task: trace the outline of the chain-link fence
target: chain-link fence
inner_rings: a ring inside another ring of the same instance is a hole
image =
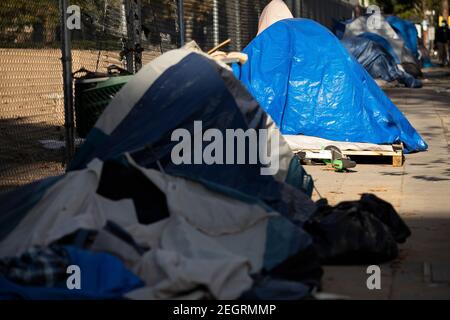
[[[226,49],[237,50],[241,50],[257,35],[259,17],[263,10],[270,0],[184,0],[184,12],[185,36],[187,41],[194,40],[199,44],[202,49],[206,50],[211,48],[227,39],[231,39],[233,43]],[[315,20],[327,27],[331,29],[335,20],[343,20],[352,18],[353,6],[346,2],[335,0],[285,0],[286,3],[295,17],[301,17]]]
[[[63,173],[67,162],[65,150],[63,71],[61,61],[61,33],[60,20],[61,12],[58,0],[3,0],[0,9],[0,111],[0,191],[4,191],[48,176]],[[226,50],[241,50],[255,37],[258,27],[258,17],[270,0],[71,0],[69,4],[79,6],[81,14],[81,29],[71,31],[72,69],[76,78],[94,73],[109,76],[112,65],[134,72],[137,67],[150,61],[162,53],[180,46],[181,42],[195,40],[203,50],[207,50],[227,39],[233,40]],[[351,18],[351,6],[338,0],[285,0],[295,17],[310,17],[331,28],[333,20]],[[75,105],[79,106],[96,105],[97,109],[74,110],[77,130],[72,142],[79,142],[78,137],[86,134],[111,97],[125,82],[115,78],[112,84],[96,95],[91,92],[80,100],[75,90]],[[180,20],[179,12],[184,13]]]
[[[296,16],[303,17],[315,20],[328,28],[332,29],[335,21],[346,20],[351,18],[353,13],[353,6],[348,3],[342,1],[334,0],[297,0],[299,1],[291,0],[291,5]]]
[[[49,1],[3,0],[0,7],[0,170],[0,190],[5,190],[47,176],[63,172],[63,152],[57,148],[60,144],[64,145],[64,133],[63,128],[64,120],[62,86],[62,76],[59,23],[59,7],[57,1]]]

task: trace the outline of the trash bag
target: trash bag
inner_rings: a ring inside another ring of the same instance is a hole
[[[329,206],[326,200],[321,200],[317,203],[318,209],[312,217],[304,226],[305,230],[313,237],[314,244],[322,264],[379,264],[395,259],[398,255],[398,248],[397,243],[403,243],[411,234],[410,230],[392,206],[387,202],[371,194],[363,194],[359,201],[350,201],[342,202],[335,207]]]

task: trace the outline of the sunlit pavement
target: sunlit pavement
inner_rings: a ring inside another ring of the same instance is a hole
[[[318,190],[332,205],[344,200],[357,200],[361,193],[372,193],[392,203],[411,228],[412,235],[405,244],[400,246],[400,256],[396,261],[381,266],[381,290],[368,290],[366,283],[367,277],[366,266],[325,267],[323,291],[339,294],[355,299],[450,299],[450,78],[449,69],[424,70],[425,76],[423,89],[390,88],[385,90],[394,102],[405,114],[429,145],[429,151],[407,155],[404,166],[399,168],[386,164],[368,165],[358,165],[352,173],[339,173],[328,170],[322,166],[306,166],[306,170],[313,175]],[[313,199],[319,199],[316,192]]]

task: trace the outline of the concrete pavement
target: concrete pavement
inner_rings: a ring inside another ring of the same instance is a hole
[[[382,276],[381,290],[368,290],[366,284],[367,277],[366,270],[367,266],[335,267],[325,267],[323,291],[340,294],[356,299],[450,299],[450,75],[444,76],[440,71],[427,73],[423,89],[390,88],[385,90],[393,101],[405,114],[429,145],[429,151],[406,156],[404,167],[396,168],[388,164],[360,164],[351,173],[338,173],[328,170],[322,166],[306,166],[305,169],[313,176],[318,190],[332,205],[342,201],[359,199],[361,193],[372,193],[392,203],[411,228],[412,235],[405,244],[400,246],[400,256],[396,261],[381,266]],[[317,192],[312,197],[318,199]]]

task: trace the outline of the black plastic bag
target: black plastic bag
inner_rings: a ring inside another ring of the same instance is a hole
[[[329,206],[326,200],[322,200],[317,203],[318,209],[304,226],[305,230],[312,235],[316,249],[322,263],[327,264],[376,264],[385,262],[396,258],[398,254],[397,242],[403,243],[410,234],[410,230],[392,206],[387,202],[371,194],[363,194],[359,201],[352,201],[342,202],[335,207]]]

